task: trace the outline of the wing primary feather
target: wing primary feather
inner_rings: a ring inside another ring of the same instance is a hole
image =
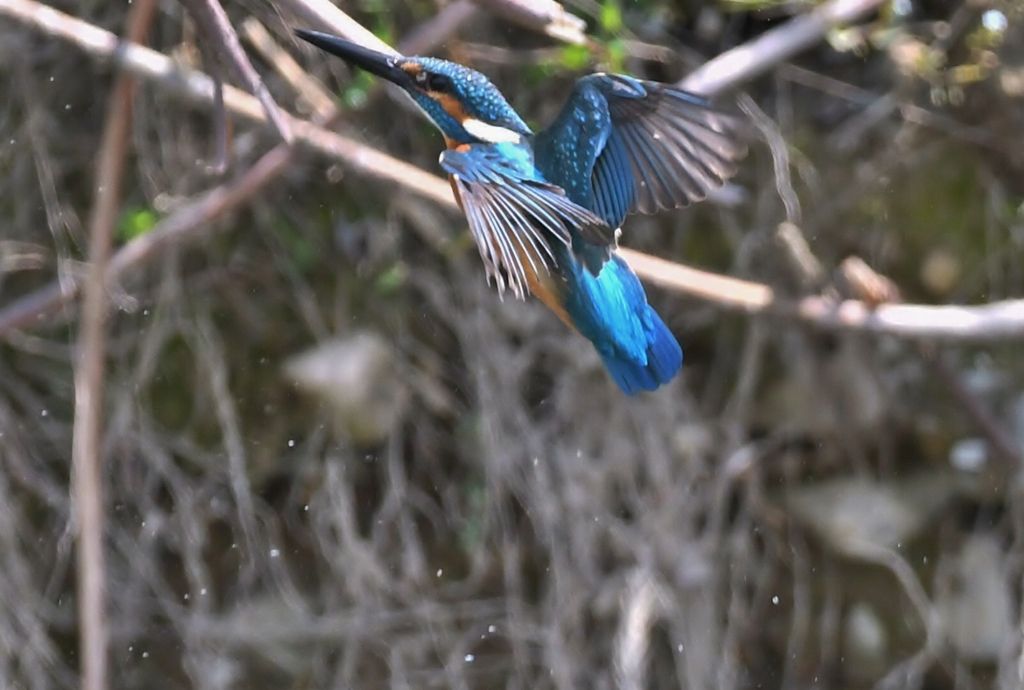
[[[647,126],[656,131],[660,131],[676,145],[689,163],[700,166],[706,171],[709,178],[716,183],[720,183],[721,179],[735,173],[735,168],[728,159],[723,156],[722,152],[711,145],[705,139],[706,134],[716,135],[714,132],[685,130],[665,117],[658,117],[651,120]],[[713,164],[722,170],[714,169]]]
[[[516,225],[516,214],[514,209],[509,209],[506,201],[500,194],[492,194],[488,211],[496,218],[496,222],[491,226],[492,231],[502,249],[503,261],[516,297],[522,300],[525,296],[524,286],[525,280],[525,271],[519,253],[515,251],[513,245],[514,232],[510,234],[509,229]]]
[[[643,172],[643,177],[647,184],[647,189],[653,206],[652,211],[665,207],[663,200],[671,195],[671,189],[670,182],[666,179],[651,155],[650,148],[642,132],[638,131],[633,122],[628,126],[622,128],[623,137],[631,146],[630,150],[639,167]]]
[[[579,80],[576,88],[581,97],[576,100],[577,118],[585,113],[587,98],[604,97],[613,129],[591,170],[593,209],[612,227],[617,227],[629,212],[652,213],[663,208],[677,208],[702,199],[736,173],[736,163],[746,152],[739,118],[714,108],[707,99],[674,87],[620,75],[592,75]],[[573,118],[559,116],[562,129],[549,135],[551,139],[570,137]]]
[[[533,253],[525,251],[525,243],[529,242],[532,247],[537,248],[534,239],[536,232],[532,224],[528,222],[521,214],[515,212],[513,208],[508,216],[509,224],[512,232],[507,233],[510,244],[515,243],[523,252],[515,251],[519,268],[520,276],[527,286],[530,284],[521,257],[526,254],[526,259],[533,274],[538,276],[539,272]],[[546,271],[548,265],[543,262],[544,258],[540,257]],[[508,200],[502,200],[503,204],[508,205]]]
[[[529,239],[530,243],[537,251],[538,256],[544,264],[546,270],[548,267],[548,262],[544,255],[553,263],[555,262],[555,257],[551,246],[535,223],[528,222],[525,218],[519,217],[521,232]],[[558,237],[558,240],[565,243],[562,237]],[[563,229],[560,224],[559,229]]]
[[[703,167],[699,156],[687,156],[683,153],[668,146],[662,146],[656,153],[662,163],[673,175],[680,188],[670,192],[667,207],[684,205],[692,201],[698,201],[705,198],[707,189],[714,187],[720,181]],[[654,123],[646,122],[636,124],[651,136],[649,140],[658,141],[670,140],[671,134],[657,128]],[[657,133],[661,138],[654,138]]]
[[[485,264],[485,272],[489,280],[493,277],[500,295],[505,290],[505,281],[500,271],[501,257],[493,242],[492,234],[489,230],[489,221],[485,214],[486,205],[481,205],[475,192],[467,189],[463,194],[464,203],[467,213],[467,219]]]
[[[693,178],[695,189],[690,192],[688,201],[698,201],[706,197],[708,191],[719,186],[736,172],[733,162],[707,143],[703,135],[714,133],[703,130],[699,132],[685,131],[674,125],[665,118],[659,118],[649,123],[648,127],[660,129],[674,145],[677,157],[684,170]]]
[[[576,231],[597,248],[613,246],[616,235],[599,216],[573,202],[562,188],[547,182],[531,167],[532,161],[522,158],[523,150],[495,145],[474,145],[468,149],[448,149],[439,160],[455,181],[466,217],[484,263],[489,279],[493,276],[500,294],[507,286],[521,299],[531,290],[531,283],[543,270],[549,273],[558,261],[554,246],[556,242],[572,249]]]
[[[521,299],[523,295],[516,264],[514,263],[517,259],[512,252],[508,243],[508,238],[496,213],[496,205],[493,200],[492,190],[485,187],[488,198],[482,209],[488,221],[488,229],[490,238],[497,244],[501,257],[501,265],[505,267],[506,278],[516,297]]]

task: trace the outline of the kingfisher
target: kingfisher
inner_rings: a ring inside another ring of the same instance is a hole
[[[682,350],[674,335],[650,305],[637,276],[615,250],[626,215],[678,208],[703,199],[736,172],[737,162],[746,152],[738,119],[713,107],[706,99],[673,86],[619,74],[597,73],[577,79],[565,105],[551,125],[535,134],[492,83],[482,73],[443,59],[382,54],[330,34],[298,29],[300,39],[401,87],[443,135],[447,146],[439,160],[478,247],[488,277],[502,295],[507,288],[520,300],[532,293],[560,319],[592,342],[614,382],[628,395],[655,390],[671,380],[682,367]]]

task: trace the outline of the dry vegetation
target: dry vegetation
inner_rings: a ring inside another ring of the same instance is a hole
[[[279,149],[273,180],[238,191],[214,218],[155,246],[144,262],[122,263],[109,289],[102,441],[111,688],[714,688],[1016,688],[1024,684],[1020,608],[1024,539],[1019,450],[1024,442],[1024,364],[1017,335],[979,345],[922,343],[854,331],[825,331],[772,314],[729,314],[714,303],[651,287],[649,294],[687,352],[683,375],[659,393],[627,400],[610,382],[592,348],[537,304],[497,300],[458,216],[407,189],[353,172],[352,164]],[[730,195],[687,211],[627,221],[624,243],[661,257],[770,285],[780,296],[871,296],[840,264],[853,255],[890,278],[908,302],[977,304],[1024,296],[1024,16],[1018,2],[912,2],[903,18],[892,7],[744,86],[777,127],[790,161],[790,190],[765,145],[757,144]],[[86,275],[97,159],[115,73],[77,48],[4,16],[0,21],[0,412],[0,687],[40,690],[78,685],[75,532],[70,476],[75,408],[74,360],[82,310],[73,299],[11,328],[14,311],[54,282],[71,292]],[[549,120],[576,71],[608,63],[666,81],[806,10],[802,6],[689,3],[625,5],[573,2],[567,8],[589,18],[604,47],[589,55],[468,7],[451,27],[435,23],[432,3],[380,0],[352,15],[381,34],[442,41],[436,51],[488,73],[534,123]],[[235,117],[227,172],[216,174],[218,115],[188,104],[161,82],[138,84],[114,248],[142,241],[217,186],[238,184],[280,139]],[[290,40],[297,4],[244,1],[226,6],[234,27],[255,16],[313,78],[344,94],[343,133],[432,172],[441,141],[421,120],[372,83]],[[183,64],[235,80],[178,3],[161,1],[148,44]],[[282,109],[306,117],[314,107],[256,50],[252,62]],[[87,2],[53,5],[121,35],[127,18],[123,3]],[[787,217],[796,224],[781,243],[777,228]]]

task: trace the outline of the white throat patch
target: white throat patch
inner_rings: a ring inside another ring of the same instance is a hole
[[[499,126],[491,125],[474,118],[468,118],[462,122],[462,125],[467,132],[473,136],[485,142],[492,143],[520,143],[522,138],[520,134],[509,129]]]

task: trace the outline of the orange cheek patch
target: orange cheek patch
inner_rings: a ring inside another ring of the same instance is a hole
[[[429,95],[440,103],[443,109],[460,124],[470,117],[460,101],[449,94],[443,93],[430,92]]]

